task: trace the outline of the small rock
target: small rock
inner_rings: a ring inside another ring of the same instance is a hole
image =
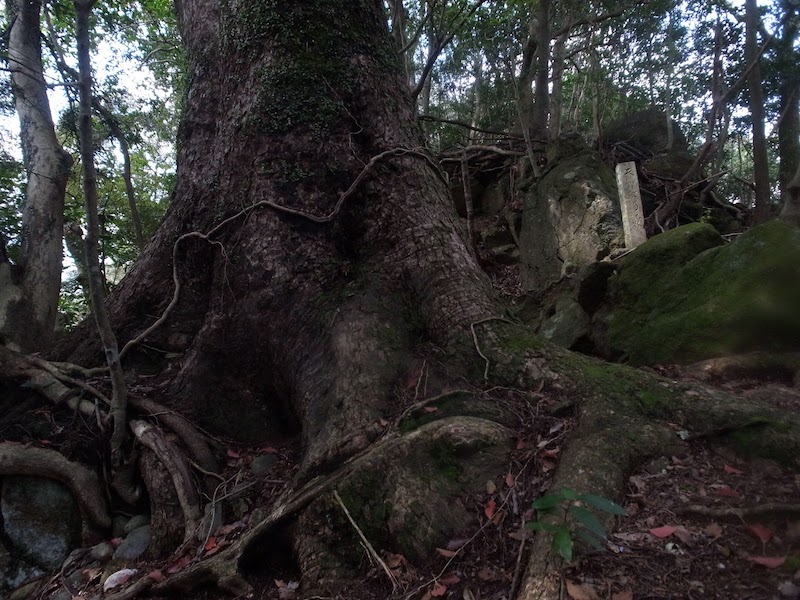
[[[129,520],[123,527],[123,532],[125,535],[129,534],[133,531],[142,527],[146,525],[149,525],[150,521],[148,515],[136,515]]]
[[[114,560],[128,561],[137,559],[144,553],[150,542],[151,538],[150,525],[145,525],[134,530],[126,537],[115,551],[114,556]]]
[[[134,576],[138,571],[135,569],[123,569],[114,573],[108,577],[103,585],[103,591],[106,592],[109,590],[124,584]]]
[[[93,560],[105,562],[111,559],[114,553],[114,548],[109,542],[101,542],[91,548],[90,555]]]
[[[795,600],[800,598],[800,587],[799,587],[790,581],[786,581],[779,585],[778,589],[782,597],[787,598],[791,600]]]
[[[9,595],[8,600],[25,600],[28,598],[33,596],[39,589],[43,582],[43,580],[37,580],[24,585],[23,585],[15,590]]]

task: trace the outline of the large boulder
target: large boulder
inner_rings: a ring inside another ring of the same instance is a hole
[[[752,229],[727,245],[709,224],[693,224],[677,228],[652,238],[624,259],[611,280],[605,304],[595,315],[593,321],[593,340],[607,358],[626,359],[633,364],[688,363],[710,358],[761,350],[774,352],[797,351],[800,347],[800,230],[777,220]]]
[[[520,235],[521,257],[520,277],[522,285],[529,290],[542,290],[562,277],[609,255],[613,250],[625,246],[615,176],[613,171],[603,160],[599,153],[584,146],[562,143],[561,149],[541,181],[526,194]]]

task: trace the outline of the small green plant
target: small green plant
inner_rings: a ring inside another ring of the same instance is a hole
[[[614,515],[625,516],[626,512],[622,507],[612,501],[600,496],[589,494],[577,494],[573,489],[563,488],[557,492],[540,497],[531,505],[542,516],[563,513],[561,523],[549,523],[538,520],[527,525],[531,530],[551,533],[553,537],[552,542],[552,549],[568,562],[572,561],[574,541],[577,537],[596,549],[602,549],[602,544],[607,538],[607,533],[597,517],[590,508]]]

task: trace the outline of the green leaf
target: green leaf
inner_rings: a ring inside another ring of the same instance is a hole
[[[566,500],[572,501],[578,499],[578,495],[575,491],[570,488],[561,488],[557,494],[562,496]]]
[[[595,535],[599,538],[604,539],[608,536],[603,526],[595,515],[590,511],[583,507],[575,505],[569,507],[569,512],[582,527]]]
[[[626,516],[627,514],[624,508],[609,499],[600,496],[589,494],[582,494],[577,498],[585,503],[605,512],[615,515]]]
[[[550,495],[546,495],[539,498],[532,503],[533,508],[539,511],[551,511],[559,506],[564,500],[563,496],[552,494]]]
[[[588,544],[588,545],[597,550],[603,550],[605,549],[603,545],[599,539],[593,533],[588,530],[584,529],[578,529],[575,533],[576,536]]]
[[[558,525],[537,521],[529,523],[525,526],[535,531],[541,531],[554,532],[564,528],[564,525]]]
[[[554,535],[552,543],[552,549],[556,552],[567,562],[571,562],[573,554],[573,543],[569,529],[565,527],[561,527]]]

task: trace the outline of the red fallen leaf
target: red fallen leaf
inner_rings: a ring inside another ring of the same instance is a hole
[[[441,555],[446,558],[451,558],[456,555],[457,551],[440,548],[436,548],[436,551]]]
[[[434,406],[426,406],[425,408],[424,406],[424,411],[428,413],[433,413],[438,411],[438,408]]]
[[[747,526],[751,531],[753,533],[765,544],[770,541],[774,533],[768,528],[761,524],[755,523],[753,524],[748,524]]]
[[[494,499],[490,499],[487,504],[484,510],[484,514],[485,514],[487,518],[491,519],[494,515],[496,510],[496,503]]]
[[[755,563],[766,567],[772,569],[777,568],[783,565],[786,561],[786,557],[770,557],[752,556],[748,556],[747,559]]]
[[[109,542],[112,546],[112,547],[116,548],[122,543],[123,539],[118,537],[116,538],[112,538]]]
[[[279,450],[271,446],[264,446],[259,449],[259,452],[263,454],[278,454]],[[231,457],[234,458],[238,458],[238,456],[236,457]]]
[[[556,458],[559,453],[560,453],[560,448],[555,448],[553,449],[545,450],[543,453],[544,456],[550,458]]]
[[[517,450],[522,450],[528,448],[529,444],[524,440],[518,437],[515,448]]]
[[[454,573],[449,573],[439,578],[439,582],[445,585],[454,585],[460,582],[460,578]]]
[[[191,557],[187,555],[184,555],[172,563],[167,569],[167,573],[174,574],[182,570],[191,563]]]
[[[734,475],[743,475],[744,471],[735,468],[730,466],[726,463],[724,466],[724,471],[729,474]]]
[[[729,486],[725,485],[720,487],[715,490],[717,495],[724,497],[735,498],[739,498],[740,494],[734,489]]]
[[[227,456],[230,458],[237,459],[241,457],[239,453],[231,449],[227,449]]]
[[[678,529],[674,526],[666,525],[661,527],[650,529],[649,533],[654,536],[661,539],[669,537]]]
[[[388,425],[388,421],[385,419],[381,418],[380,420],[379,418],[379,425],[383,428],[387,427]]]
[[[553,470],[556,466],[556,462],[548,460],[543,460],[541,461],[542,469],[546,472]]]
[[[505,484],[506,482],[507,487],[512,488],[515,486],[516,482],[515,478],[510,472],[506,475],[505,480]]]
[[[431,597],[440,597],[444,595],[447,591],[447,587],[442,584],[437,582],[430,591]]]
[[[204,546],[204,550],[209,551],[217,547],[217,543],[215,537],[210,535]]]
[[[165,580],[166,578],[162,572],[158,570],[155,570],[148,573],[147,576],[148,577],[154,581],[158,583],[159,583]]]

